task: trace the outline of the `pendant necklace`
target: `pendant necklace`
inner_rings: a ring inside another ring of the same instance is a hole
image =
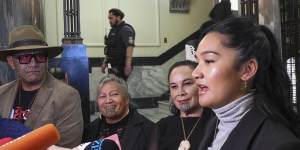
[[[186,135],[184,123],[182,118],[180,116],[182,128],[184,136],[184,140],[181,141],[179,146],[178,150],[189,150],[191,146],[189,141],[188,140],[191,135],[195,129],[199,122],[201,118],[200,116],[199,118],[196,123],[195,123],[193,127],[187,137]]]

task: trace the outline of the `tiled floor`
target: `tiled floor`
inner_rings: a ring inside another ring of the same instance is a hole
[[[159,101],[158,104],[159,102],[159,107],[157,108],[142,109],[138,109],[138,112],[145,116],[147,118],[154,122],[156,122],[162,118],[167,116],[170,115],[169,107],[169,103],[166,101]],[[91,115],[91,121],[92,121],[97,118],[99,114],[98,113],[94,113],[96,114]]]

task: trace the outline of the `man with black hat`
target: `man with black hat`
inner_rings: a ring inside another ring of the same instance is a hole
[[[25,126],[35,129],[49,123],[53,123],[59,131],[61,137],[57,145],[71,148],[80,144],[83,128],[83,122],[80,97],[77,91],[73,88],[57,80],[47,71],[48,67],[48,59],[59,55],[62,51],[62,47],[49,47],[44,40],[44,35],[39,29],[34,26],[28,25],[24,25],[15,29],[9,33],[9,48],[0,51],[0,61],[7,61],[11,68],[15,70],[18,76],[18,79],[4,85],[0,86],[0,115],[4,118],[10,118],[25,124]]]

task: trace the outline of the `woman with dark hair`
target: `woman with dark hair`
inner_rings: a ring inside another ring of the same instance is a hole
[[[290,123],[294,115],[291,110],[291,103],[289,97],[290,81],[281,59],[278,47],[275,38],[269,29],[263,26],[257,25],[248,18],[241,18],[233,17],[216,24],[207,32],[199,44],[196,54],[198,65],[196,69],[192,73],[198,87],[199,100],[200,106],[212,108],[216,116],[209,120],[204,138],[199,146],[199,149],[212,150],[243,150],[247,149],[251,150],[300,149],[300,142],[290,129],[291,125]]]
[[[197,149],[200,140],[202,139],[206,120],[208,120],[210,113],[199,105],[198,100],[197,86],[196,86],[194,78],[192,76],[192,72],[197,65],[196,63],[188,60],[177,62],[170,67],[168,75],[170,94],[171,111],[173,115],[162,119],[158,122],[159,140],[158,144],[159,146],[158,150],[186,150],[190,149],[193,150]]]

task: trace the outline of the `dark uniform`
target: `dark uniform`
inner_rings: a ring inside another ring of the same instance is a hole
[[[126,80],[128,77],[125,75],[124,70],[126,58],[126,48],[129,46],[134,46],[135,34],[134,28],[130,25],[126,23],[123,20],[118,26],[111,29],[107,38],[105,38],[105,45],[106,43],[105,54],[107,59],[106,63],[110,63],[112,68],[110,70],[109,68],[109,73],[112,73],[119,77],[120,77]]]

